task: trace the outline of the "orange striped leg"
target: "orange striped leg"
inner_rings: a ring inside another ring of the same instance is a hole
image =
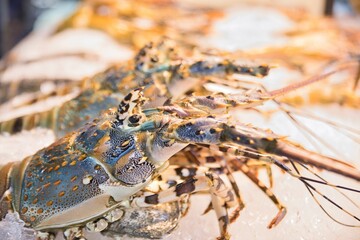
[[[247,166],[239,159],[235,159],[231,161],[231,165],[232,164],[234,169],[239,170],[240,170],[252,181],[265,193],[276,206],[279,210],[278,214],[273,219],[270,223],[269,222],[268,228],[273,228],[271,227],[275,226],[283,219],[287,212],[285,206],[283,206],[277,198],[269,188],[264,185],[250,170],[248,166]]]

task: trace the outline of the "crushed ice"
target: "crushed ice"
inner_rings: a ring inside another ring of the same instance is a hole
[[[20,219],[18,213],[14,212],[16,213],[8,213],[5,218],[1,221],[0,222],[0,233],[1,239],[6,240],[31,240],[35,239],[34,231],[30,229],[24,227],[25,223]]]

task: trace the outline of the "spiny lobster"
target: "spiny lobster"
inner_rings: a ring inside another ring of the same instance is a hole
[[[128,63],[113,67],[103,73],[98,74],[84,82],[84,90],[75,98],[63,104],[48,111],[21,117],[0,123],[0,130],[3,132],[17,133],[23,129],[30,129],[38,126],[51,128],[59,138],[69,132],[77,129],[100,114],[100,112],[117,105],[126,92],[139,86],[147,86],[152,85],[145,91],[146,96],[151,96],[151,103],[148,105],[162,105],[169,97],[176,99],[182,96],[187,92],[204,92],[201,88],[201,83],[208,82],[212,82],[211,78],[224,78],[237,74],[245,74],[253,76],[262,77],[266,76],[270,69],[267,65],[251,66],[245,66],[229,59],[209,57],[204,59],[194,57],[196,50],[188,50],[175,45],[173,41],[161,41],[156,44],[149,43],[139,51],[134,60]]]

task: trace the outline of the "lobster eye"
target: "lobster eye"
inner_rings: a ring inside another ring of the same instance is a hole
[[[141,118],[141,115],[133,114],[135,115],[130,116],[129,118],[129,122],[133,124],[138,123]]]

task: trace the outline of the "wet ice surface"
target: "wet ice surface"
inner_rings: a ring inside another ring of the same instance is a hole
[[[330,219],[316,204],[301,182],[286,174],[281,173],[274,166],[274,192],[289,211],[282,222],[276,227],[270,230],[265,228],[278,211],[270,200],[245,176],[237,172],[235,176],[246,205],[239,218],[230,228],[230,232],[234,239],[288,239],[289,235],[294,239],[344,239],[355,240],[359,238],[360,232],[359,228],[350,228],[339,225]],[[219,235],[215,213],[211,212],[203,216],[202,215],[210,200],[207,194],[197,194],[191,197],[191,205],[189,213],[181,220],[178,229],[164,238],[169,240],[176,239],[213,239]],[[38,129],[29,132],[25,132],[12,136],[0,136],[0,161],[5,162],[12,160],[20,160],[24,157],[49,144],[54,140],[51,131]],[[341,159],[351,162],[359,167],[360,150],[357,144],[335,131],[322,124],[317,124],[312,121],[304,119],[303,122],[308,122],[316,131],[322,139],[328,139],[339,152],[344,155]],[[244,122],[251,122],[257,125],[271,126],[271,129],[280,134],[288,135],[300,141],[305,145],[310,145],[303,140],[299,130],[290,123],[280,114],[276,114],[267,120],[261,117],[247,113],[239,112],[239,118]],[[323,107],[311,107],[312,111],[332,119],[335,121],[345,123],[349,126],[359,127],[357,120],[358,110],[341,108],[336,106]],[[331,198],[358,216],[360,212],[341,196],[329,188],[316,186]],[[321,175],[331,182],[359,189],[360,183],[322,170]],[[344,217],[343,213],[338,211],[332,206],[325,204],[326,208],[333,212],[336,217],[348,223],[358,224],[349,217]],[[348,194],[358,205],[360,202],[360,194]],[[322,147],[322,152],[332,155],[331,150]],[[98,239],[99,235],[87,235],[92,239]],[[266,176],[261,175],[262,180],[267,183]],[[0,230],[3,234],[4,227]]]

